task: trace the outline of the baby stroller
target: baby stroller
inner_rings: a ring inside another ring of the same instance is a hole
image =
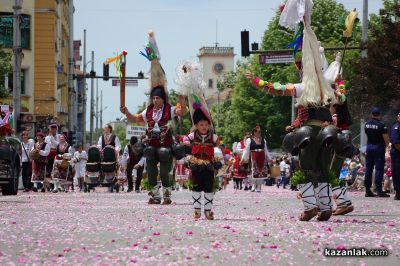
[[[119,186],[117,182],[116,184],[117,178],[117,158],[114,147],[110,145],[108,145],[103,149],[102,154],[101,169],[103,178],[102,183],[104,185],[109,187],[109,192],[113,192],[113,191],[115,187],[116,192],[119,192]]]
[[[86,174],[84,180],[84,192],[89,192],[92,188],[94,192],[94,186],[95,186],[100,183],[101,161],[101,153],[97,146],[91,146],[88,150],[88,159],[86,165]]]

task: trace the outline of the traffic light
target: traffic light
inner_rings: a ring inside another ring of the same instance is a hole
[[[248,57],[250,55],[249,46],[249,31],[243,30],[245,31],[241,31],[241,56],[244,57]]]
[[[109,64],[103,64],[103,80],[108,81],[109,79]]]
[[[91,72],[90,70],[90,78],[92,78],[96,77],[96,72],[92,70]]]

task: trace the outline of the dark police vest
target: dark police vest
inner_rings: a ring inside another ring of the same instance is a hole
[[[396,122],[393,126],[390,133],[390,141],[392,145],[391,148],[391,150],[396,152],[399,153],[400,153],[400,150],[396,149],[394,145],[395,144],[400,144],[400,123],[398,122]]]
[[[368,139],[366,144],[379,145],[385,145],[385,143],[382,135],[386,133],[387,133],[387,129],[383,122],[378,119],[374,118],[373,118],[366,123],[364,128]]]

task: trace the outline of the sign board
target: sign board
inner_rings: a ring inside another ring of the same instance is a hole
[[[126,128],[126,139],[129,140],[132,136],[136,136],[136,137],[140,138],[141,135],[145,134],[146,130],[146,128],[145,126],[141,126],[131,125],[128,124]]]
[[[127,86],[131,86],[136,87],[138,86],[138,80],[136,79],[127,79],[124,81],[126,81],[125,85]],[[120,79],[112,79],[112,86],[120,86]]]
[[[9,105],[0,105],[0,111],[5,113],[9,112]]]
[[[294,63],[294,57],[291,51],[287,51],[289,52],[275,53],[268,53],[260,54],[259,57],[259,62],[261,65],[268,64],[283,64]]]

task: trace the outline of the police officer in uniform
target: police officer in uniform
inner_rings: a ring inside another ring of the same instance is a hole
[[[384,123],[380,119],[380,110],[377,106],[372,109],[372,119],[368,121],[365,125],[365,132],[367,136],[366,163],[366,170],[364,183],[366,190],[365,197],[391,197],[382,191],[382,183],[384,171],[385,157],[385,150],[389,143],[389,139],[388,135],[387,128]],[[372,173],[375,166],[375,183],[377,195],[371,192],[372,178]]]
[[[391,166],[393,182],[396,193],[394,199],[396,200],[400,200],[400,111],[397,116],[397,120],[396,122],[393,126],[390,133],[391,151],[390,150],[391,160]]]

